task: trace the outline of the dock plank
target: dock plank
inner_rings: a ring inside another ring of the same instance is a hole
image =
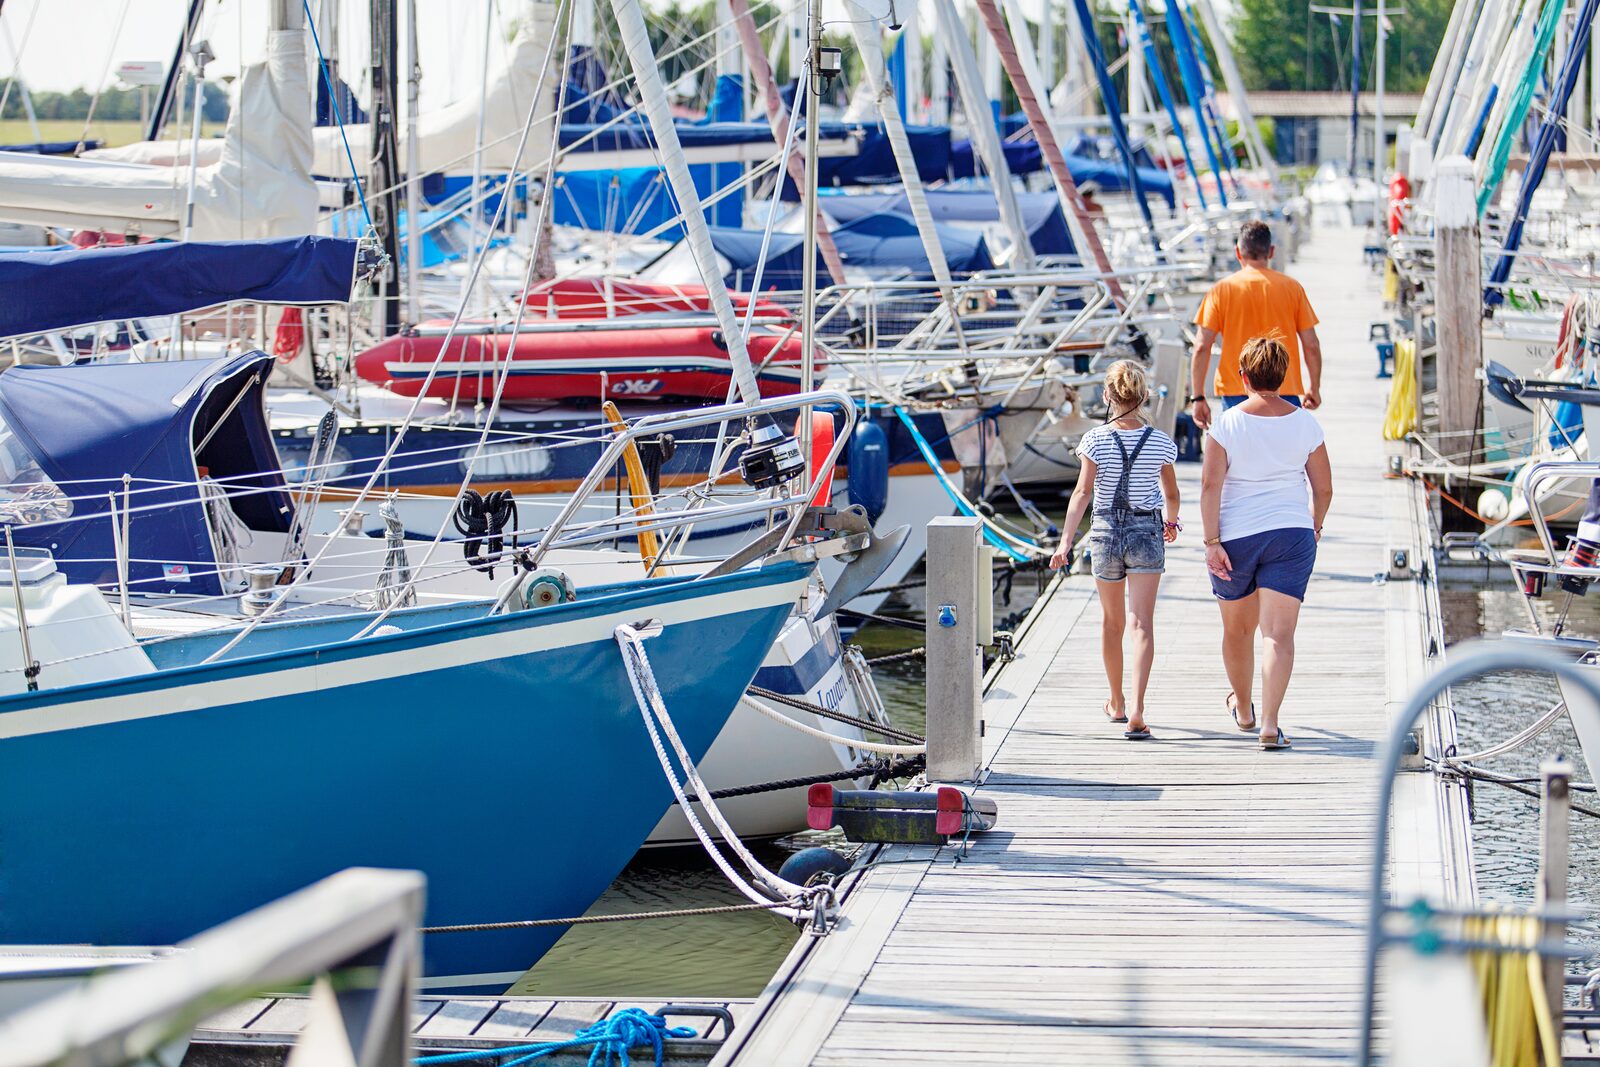
[[[1295,675],[1281,721],[1295,749],[1268,754],[1230,724],[1219,652],[1220,620],[1202,561],[1197,464],[1179,466],[1188,531],[1170,551],[1156,618],[1157,650],[1147,706],[1155,741],[1131,745],[1100,714],[1106,688],[1099,656],[1100,611],[1091,579],[1071,576],[1052,585],[1019,637],[1019,658],[992,678],[985,704],[986,793],[999,804],[1000,822],[956,864],[953,849],[901,851],[930,861],[875,868],[848,890],[838,931],[798,948],[757,1005],[752,1024],[725,1046],[718,1064],[942,1063],[1259,1064],[1348,1062],[1358,1035],[1365,908],[1379,748],[1396,705],[1429,666],[1420,584],[1374,582],[1396,537],[1416,533],[1410,486],[1383,480],[1382,387],[1373,383],[1364,328],[1379,312],[1370,286],[1348,282],[1359,256],[1358,235],[1319,236],[1307,261],[1327,354],[1322,421],[1334,466],[1335,496],[1301,618]],[[1471,891],[1470,845],[1429,776],[1414,776],[1397,801],[1395,882],[1457,904]]]

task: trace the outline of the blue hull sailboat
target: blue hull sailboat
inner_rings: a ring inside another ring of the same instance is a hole
[[[498,599],[455,596],[373,606],[374,591],[328,590],[317,566],[340,564],[324,547],[311,555],[288,536],[297,509],[266,431],[261,392],[271,359],[248,353],[213,362],[13,369],[0,392],[0,526],[0,943],[170,944],[350,865],[421,869],[429,879],[428,924],[446,926],[569,918],[584,913],[636,852],[673,799],[616,633],[649,622],[652,671],[689,759],[699,761],[722,730],[805,588],[812,565],[784,560],[709,577],[669,576],[572,588],[548,569],[511,578]],[[1,256],[0,332],[46,331],[153,310],[169,313],[231,299],[312,303],[345,300],[358,267],[356,243],[312,238],[231,246],[181,245]],[[424,949],[425,982],[436,988],[503,990],[555,942],[563,926],[430,935]],[[252,610],[218,531],[235,527],[290,543],[265,557],[279,562],[267,608]],[[132,615],[153,607],[189,624],[151,636]],[[566,591],[552,600],[527,596],[543,582]],[[120,594],[117,613],[95,584]]]
[[[664,625],[649,647],[657,681],[687,747],[698,760],[722,728],[786,619],[809,571],[797,563],[782,563],[707,580],[669,579],[590,593],[576,602],[494,616],[485,601],[396,611],[381,634],[351,641],[367,621],[363,615],[259,625],[223,658],[203,663],[233,635],[214,631],[149,646],[152,670],[140,676],[0,697],[0,943],[166,944],[353,864],[421,869],[429,878],[428,923],[450,925],[582,915],[634,854],[672,798],[645,729],[613,630],[649,618]],[[548,949],[564,927],[432,935],[425,943],[425,980],[435,987],[504,989]]]

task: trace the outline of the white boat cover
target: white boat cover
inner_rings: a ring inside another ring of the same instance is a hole
[[[213,148],[197,168],[192,240],[229,240],[293,236],[316,232],[318,191],[311,178],[313,117],[303,29],[270,31],[266,60],[245,67],[238,82],[238,96],[223,138],[209,141]],[[173,160],[171,145],[155,144],[147,155],[168,165],[119,161],[95,152],[97,158],[67,159],[0,152],[0,219],[149,236],[181,235],[190,173],[186,151]]]

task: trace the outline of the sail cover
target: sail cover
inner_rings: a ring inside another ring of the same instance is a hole
[[[350,239],[312,236],[266,241],[168,243],[88,249],[51,248],[0,252],[0,336],[28,335],[105,321],[176,314],[236,301],[287,304],[341,303],[349,300],[355,274],[357,242]]]

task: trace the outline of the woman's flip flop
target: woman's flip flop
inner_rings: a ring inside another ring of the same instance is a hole
[[[1239,721],[1238,714],[1239,706],[1233,702],[1236,698],[1234,691],[1230,691],[1225,701],[1225,703],[1238,730],[1245,733],[1252,733],[1256,731],[1257,727],[1253,702],[1250,707],[1251,718],[1249,724]]]
[[[1275,739],[1269,741],[1263,739],[1260,743],[1260,748],[1264,751],[1286,750],[1292,747],[1289,740],[1280,728],[1276,732]]]
[[[1114,712],[1108,699],[1103,706],[1103,712],[1111,723],[1125,723],[1129,720],[1125,714],[1119,715]]]
[[[1148,727],[1137,729],[1124,730],[1124,738],[1131,741],[1138,741],[1151,739],[1152,735]]]

